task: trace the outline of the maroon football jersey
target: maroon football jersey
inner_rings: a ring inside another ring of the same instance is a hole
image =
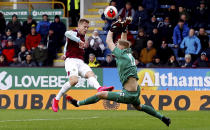
[[[67,42],[68,42],[66,50],[66,58],[75,58],[82,59],[83,61],[84,57],[84,50],[83,48],[79,48],[79,43],[76,42],[68,38],[67,37]],[[77,37],[79,37],[81,41],[85,42],[85,37],[86,36],[79,34],[77,30],[71,30],[77,32]]]

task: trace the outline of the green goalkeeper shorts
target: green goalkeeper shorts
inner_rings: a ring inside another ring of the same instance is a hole
[[[138,85],[137,90],[138,91],[128,91],[124,89],[120,92],[108,92],[108,95],[107,100],[116,101],[114,102],[129,104],[133,104],[135,106],[140,105],[140,99],[139,101],[140,92],[140,88]]]

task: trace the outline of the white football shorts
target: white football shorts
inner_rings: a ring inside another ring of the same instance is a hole
[[[85,64],[83,60],[75,58],[67,58],[65,61],[65,69],[67,73],[67,74],[69,77],[72,76],[78,76],[85,77],[85,74],[90,71],[92,71],[92,70],[86,63]]]

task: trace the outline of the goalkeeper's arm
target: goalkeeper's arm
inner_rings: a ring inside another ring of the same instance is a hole
[[[127,32],[122,32],[121,37],[122,40],[127,40]]]
[[[108,46],[108,47],[112,52],[114,50],[116,46],[115,45],[113,41],[113,32],[109,31],[107,35],[106,42]]]

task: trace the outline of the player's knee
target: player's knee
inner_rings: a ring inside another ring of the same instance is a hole
[[[95,77],[95,75],[93,71],[90,71],[86,73],[85,76],[87,78],[91,77]]]
[[[107,97],[107,92],[103,91],[105,92],[99,92],[95,95],[101,99],[106,99]]]
[[[70,84],[71,86],[75,86],[78,82],[78,77],[77,76],[74,76],[70,77]]]
[[[138,106],[134,105],[132,106],[137,110],[141,111],[141,105],[136,105]]]

